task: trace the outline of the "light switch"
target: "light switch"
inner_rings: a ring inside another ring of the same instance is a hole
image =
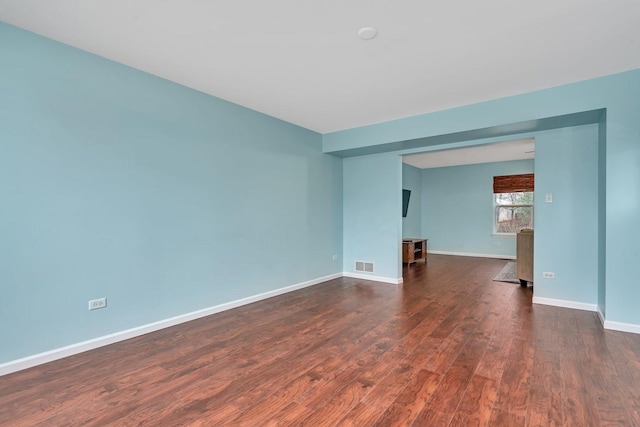
[[[545,202],[548,203],[552,203],[553,201],[553,194],[551,193],[546,193],[545,198]]]

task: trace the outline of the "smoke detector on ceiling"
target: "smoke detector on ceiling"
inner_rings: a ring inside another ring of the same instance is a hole
[[[375,28],[371,27],[363,27],[358,31],[358,35],[361,39],[365,40],[369,40],[374,38],[377,34],[377,30]]]

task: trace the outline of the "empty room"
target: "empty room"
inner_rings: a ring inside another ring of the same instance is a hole
[[[322,1],[148,1],[0,0],[0,426],[106,425],[308,426],[581,426],[640,425],[640,286],[631,268],[640,262],[640,114],[640,3],[634,1],[496,2]]]

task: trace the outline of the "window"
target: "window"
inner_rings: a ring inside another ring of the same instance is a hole
[[[534,174],[522,174],[518,175],[495,176],[493,184],[494,200],[494,233],[499,234],[511,234],[516,233],[525,228],[533,228]]]
[[[533,228],[533,202],[534,192],[511,192],[509,193],[498,193],[494,194],[494,204],[495,208],[494,219],[494,230],[496,234],[511,233],[516,233],[525,228]]]

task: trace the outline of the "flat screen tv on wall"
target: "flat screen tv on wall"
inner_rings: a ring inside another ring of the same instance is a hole
[[[403,206],[402,215],[403,217],[407,217],[408,208],[411,192],[411,190],[403,189]]]

